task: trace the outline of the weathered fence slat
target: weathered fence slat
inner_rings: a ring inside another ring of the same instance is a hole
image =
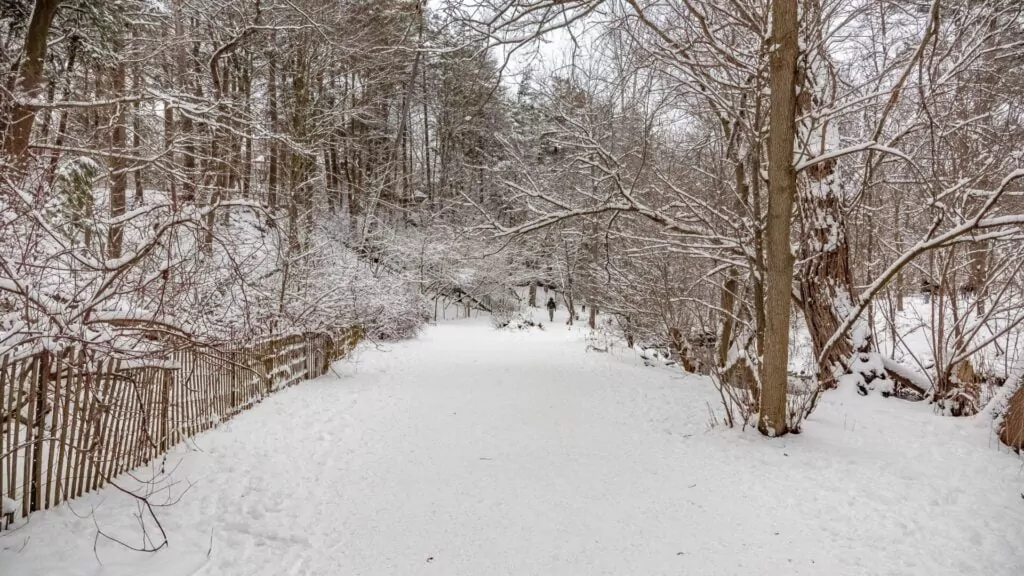
[[[61,393],[60,363],[59,358],[53,358],[47,372],[48,376],[53,371],[57,372],[56,376],[48,380],[52,380],[52,400],[50,404],[50,411],[51,419],[50,432],[47,436],[48,444],[46,470],[50,471],[46,476],[43,485],[44,489],[43,500],[43,509],[49,509],[51,500],[50,495],[54,484],[53,479],[58,475],[53,473],[55,453],[57,452],[56,440],[58,436],[59,411],[58,407],[61,402]],[[47,387],[43,391],[45,401]]]
[[[23,487],[22,486],[24,516],[34,511],[35,497],[32,487],[32,482],[34,446],[35,399],[37,385],[35,375],[38,370],[39,357],[35,357],[29,365],[30,369],[26,370],[27,377],[23,379],[28,388],[25,395],[28,413],[25,423],[25,440],[23,444],[24,448]],[[16,416],[20,421],[20,412]]]
[[[6,431],[14,426],[10,422],[11,411],[9,403],[12,395],[7,386],[7,370],[9,355],[4,355],[0,360],[0,412],[0,425]],[[13,479],[13,474],[11,470],[5,470],[3,459],[0,459],[0,495],[7,493],[5,480]],[[9,454],[12,449],[10,443],[12,439],[11,435],[6,434],[0,440],[0,454]],[[5,529],[8,522],[8,514],[0,515],[0,530]],[[11,482],[10,497],[13,501],[13,482]]]
[[[91,408],[91,398],[92,376],[91,372],[87,369],[81,374],[79,391],[76,398],[77,406],[75,422],[76,430],[74,442],[76,447],[74,463],[73,482],[70,498],[80,497],[84,490],[84,481],[86,474],[86,459],[85,455],[89,442],[88,433]]]

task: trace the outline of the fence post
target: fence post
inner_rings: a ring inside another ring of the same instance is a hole
[[[163,374],[162,381],[162,410],[160,431],[161,439],[159,444],[161,453],[167,451],[170,447],[170,421],[171,409],[170,405],[171,401],[172,371],[165,367],[159,371]]]
[[[64,399],[62,395],[61,376],[61,355],[53,357],[53,365],[46,371],[47,379],[52,382],[52,402],[50,408],[50,434],[48,440],[48,451],[46,465],[46,478],[43,493],[43,506],[45,510],[51,507],[51,493],[55,485],[55,479],[59,483],[60,465],[59,460],[55,469],[55,456],[62,446],[58,444],[58,430],[63,430],[64,423],[60,416],[58,408],[64,405]],[[56,493],[53,497],[53,504],[56,505],[58,501]],[[44,401],[49,388],[44,388]],[[54,372],[52,381],[49,377]],[[40,419],[45,423],[45,418]]]
[[[38,371],[35,380],[33,417],[30,417],[30,430],[35,429],[35,439],[30,441],[32,445],[32,460],[31,471],[29,513],[43,508],[42,498],[43,482],[42,478],[43,468],[45,436],[46,394],[49,372],[49,353],[44,351],[38,358]]]
[[[7,390],[8,382],[13,382],[13,378],[8,378],[7,374],[8,360],[8,356],[4,355],[0,360],[0,410],[9,415],[10,411],[9,405],[11,397],[13,394],[13,388],[9,391]],[[14,497],[13,489],[10,494],[7,493],[6,474],[8,463],[8,459],[14,455],[9,453],[10,433],[8,433],[8,438],[7,442],[3,442],[2,434],[0,437],[0,497],[9,497],[12,501]],[[8,522],[9,515],[0,514],[0,529],[5,529]],[[12,425],[8,424],[8,430],[14,429]],[[10,481],[13,487],[13,476]]]
[[[241,382],[240,366],[244,359],[244,351],[241,352],[233,351],[228,355],[231,361],[230,368],[231,397],[232,407],[232,413],[235,414],[241,412],[244,400],[240,390]]]

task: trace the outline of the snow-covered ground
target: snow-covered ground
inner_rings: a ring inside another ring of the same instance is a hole
[[[338,374],[288,389],[221,427],[174,451],[167,464],[175,483],[153,500],[181,499],[158,512],[171,546],[155,554],[131,553],[96,537],[96,526],[138,546],[137,504],[111,488],[32,517],[28,524],[0,535],[0,575],[64,575],[550,575],[958,575],[1024,575],[1024,470],[1021,459],[1000,449],[985,420],[940,418],[926,405],[830,392],[801,435],[771,441],[752,433],[709,427],[709,407],[716,409],[716,393],[707,381],[668,367],[647,367],[630,351],[586,352],[585,328],[567,329],[563,314],[543,330],[495,330],[485,317],[430,326],[418,340],[362,348],[355,359],[337,364]]]

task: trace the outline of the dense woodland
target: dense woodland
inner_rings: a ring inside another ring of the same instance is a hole
[[[185,341],[242,343],[266,335],[362,324],[372,339],[406,338],[453,300],[507,319],[520,305],[512,289],[527,285],[532,306],[538,286],[550,286],[596,330],[625,342],[664,346],[682,367],[714,376],[722,391],[721,419],[731,425],[754,424],[767,436],[796,432],[823,392],[842,384],[862,392],[932,402],[941,415],[991,414],[1008,444],[1024,446],[1024,392],[1018,392],[1024,345],[1024,8],[1018,0],[473,0],[430,3],[402,0],[0,0],[0,175],[0,355],[85,345],[107,355],[144,358]],[[555,37],[557,59],[535,57]]]

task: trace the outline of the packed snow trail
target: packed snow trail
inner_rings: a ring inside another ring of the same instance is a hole
[[[156,554],[131,553],[101,538],[93,551],[97,527],[133,545],[142,545],[134,501],[111,488],[77,500],[67,507],[33,516],[28,525],[0,536],[0,572],[4,575],[482,575],[886,575],[890,574],[1018,576],[1024,572],[1024,485],[1020,460],[997,449],[982,422],[938,418],[925,406],[831,392],[802,435],[769,441],[753,433],[708,428],[708,406],[718,406],[708,382],[667,367],[646,367],[629,351],[607,354],[585,351],[582,332],[557,324],[542,331],[497,331],[482,319],[432,326],[416,341],[365,347],[356,359],[337,364],[339,374],[290,388],[227,424],[175,450],[165,466],[176,483],[153,500],[181,495],[176,504],[157,510],[171,544]]]

